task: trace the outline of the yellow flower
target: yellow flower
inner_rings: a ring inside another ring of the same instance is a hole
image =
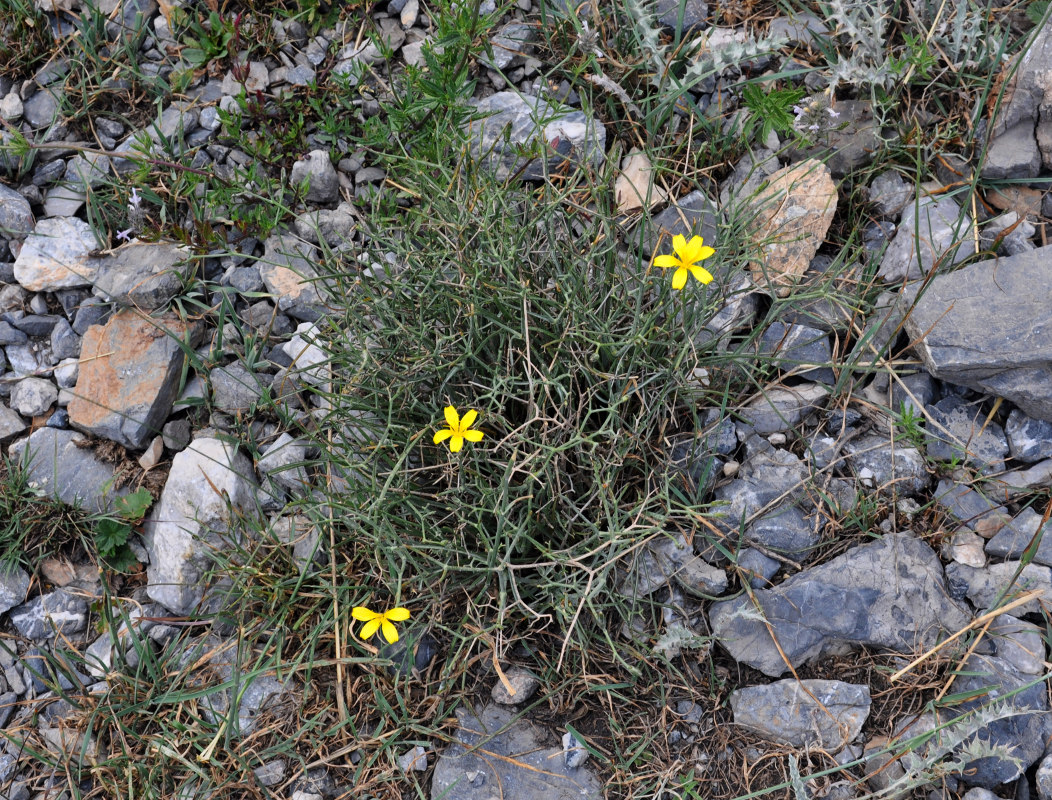
[[[478,443],[483,437],[483,432],[476,430],[469,430],[478,417],[478,412],[474,410],[468,410],[461,419],[454,406],[447,406],[444,410],[445,421],[449,427],[435,433],[433,441],[437,444],[450,438],[450,450],[455,453],[461,450],[465,440]]]
[[[715,253],[714,249],[703,244],[703,238],[695,235],[688,243],[683,235],[675,235],[673,239],[673,248],[675,255],[667,254],[658,256],[653,260],[656,266],[664,268],[676,268],[672,283],[673,289],[680,290],[685,287],[688,277],[688,272],[704,284],[708,284],[713,280],[713,276],[704,268],[697,266],[697,262],[707,259]]]
[[[365,607],[353,607],[352,616],[355,620],[367,622],[360,632],[361,638],[366,640],[372,637],[378,629],[382,631],[384,638],[391,644],[396,643],[399,637],[396,629],[392,622],[399,622],[407,620],[411,614],[408,609],[399,607],[380,613],[374,612]]]

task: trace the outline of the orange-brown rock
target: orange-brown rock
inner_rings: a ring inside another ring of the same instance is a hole
[[[750,204],[755,213],[752,228],[758,244],[759,254],[750,264],[753,280],[759,287],[787,287],[805,272],[825,238],[837,205],[837,192],[827,167],[813,158],[779,170],[771,176],[767,185]]]
[[[175,399],[185,355],[180,342],[186,341],[195,346],[199,331],[171,314],[150,318],[130,309],[113,316],[105,326],[91,326],[83,338],[79,376],[68,410],[71,425],[79,430],[117,442],[133,449],[141,449],[160,432]]]

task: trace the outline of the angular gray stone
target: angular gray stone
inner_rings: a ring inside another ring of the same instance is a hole
[[[154,311],[165,305],[182,291],[188,274],[196,267],[187,260],[192,256],[188,248],[168,242],[134,242],[119,247],[108,256],[95,259],[96,275],[94,286],[95,294],[105,300],[121,306],[137,308],[146,311]]]
[[[58,390],[53,382],[40,378],[25,378],[15,384],[11,392],[10,402],[15,411],[24,416],[31,417],[36,417],[45,413],[58,400]]]
[[[1052,719],[1046,686],[1032,674],[1019,671],[1007,659],[974,653],[961,665],[954,689],[960,693],[972,692],[976,695],[941,715],[942,722],[991,705],[1007,704],[1014,713],[984,726],[967,741],[977,740],[985,744],[1006,747],[1013,758],[988,757],[969,762],[964,769],[967,784],[993,789],[1018,778],[1044,754],[1047,739],[1052,735]]]
[[[306,203],[317,204],[326,204],[338,201],[340,185],[337,174],[327,150],[312,150],[306,157],[295,162],[292,167],[289,180],[291,185],[298,186],[306,181],[310,184],[305,196]]]
[[[321,209],[303,213],[294,220],[294,229],[301,238],[313,244],[318,244],[323,240],[329,247],[337,247],[350,241],[356,228],[357,224],[352,205],[348,203],[342,203],[335,209]]]
[[[1052,422],[1052,307],[1046,293],[1034,289],[1048,284],[1048,260],[1052,251],[1051,245],[1014,256],[973,264],[948,274],[936,276],[916,300],[904,326],[926,368],[934,377],[1008,399],[1032,417]]]
[[[839,750],[856,739],[869,715],[871,703],[869,687],[832,680],[799,680],[792,678],[765,685],[747,687],[731,692],[730,699],[735,724],[751,729],[765,738],[799,748],[818,747],[833,753]]]
[[[491,699],[498,704],[511,706],[523,703],[530,699],[540,686],[540,680],[530,671],[520,667],[511,667],[505,671],[505,676],[511,688],[506,687],[503,681],[497,679],[491,690]]]
[[[0,442],[5,442],[14,436],[24,431],[27,426],[26,422],[15,412],[5,405],[0,404]]]
[[[1010,454],[1014,459],[1027,463],[1031,463],[1052,457],[1052,421],[1033,419],[1018,409],[1013,409],[1006,422],[1005,433],[1008,440]]]
[[[989,555],[1005,559],[1020,559],[1041,527],[1042,515],[1029,508],[1024,508],[1020,513],[1001,528],[985,545],[985,552]],[[1037,550],[1033,557],[1034,563],[1052,566],[1052,527],[1046,526]]]
[[[546,172],[534,152],[538,144],[547,152],[548,169],[555,172],[566,162],[600,164],[605,157],[606,130],[598,120],[580,111],[514,92],[499,92],[475,103],[478,112],[486,117],[469,123],[472,155],[494,171],[499,181],[521,172],[524,178],[541,179]],[[530,155],[523,154],[525,150],[534,150]]]
[[[875,434],[849,441],[844,446],[845,460],[860,480],[864,469],[868,472],[870,485],[886,493],[902,496],[915,496],[926,490],[932,481],[924,458],[919,450],[900,439],[893,443],[887,436]]]
[[[804,503],[810,474],[806,464],[789,451],[773,449],[749,458],[743,466],[737,479],[717,488],[714,498],[720,503],[713,508],[719,518],[717,522],[721,528],[730,531],[738,531],[743,522],[747,525],[775,503]]]
[[[775,321],[764,330],[758,348],[759,355],[771,360],[780,369],[803,379],[834,385],[836,378],[834,371],[828,366],[832,359],[832,351],[828,334],[821,330],[804,325]]]
[[[909,654],[935,644],[946,632],[956,632],[971,620],[970,614],[950,598],[944,583],[941,562],[928,545],[906,534],[890,534],[871,544],[859,546],[830,561],[794,575],[775,588],[756,590],[757,609],[749,597],[715,602],[709,611],[713,634],[735,659],[777,678],[789,669],[782,652],[793,668],[828,653],[844,652],[847,647],[869,646]]]
[[[871,163],[884,146],[881,129],[874,115],[870,101],[843,99],[836,102],[835,110],[840,116],[811,137],[815,143],[806,148],[790,147],[789,154],[792,160],[811,158],[820,160],[827,165],[832,176],[839,179],[860,168]]]
[[[54,93],[48,89],[40,89],[23,102],[23,120],[33,128],[38,129],[47,128],[58,119],[59,103]]]
[[[317,255],[314,247],[290,235],[272,235],[264,242],[265,252],[263,258],[259,261],[260,275],[281,312],[296,319],[313,322],[321,318],[326,311],[319,288],[318,274],[314,265]]]
[[[1031,44],[1019,60],[1005,89],[1004,99],[999,108],[999,112],[990,131],[995,137],[1024,121],[1035,122],[1045,122],[1052,119],[1052,28],[1046,25],[1040,29]]]
[[[1037,177],[1041,169],[1042,159],[1035,136],[1033,121],[1026,120],[1015,125],[995,137],[990,143],[986,153],[986,158],[980,169],[980,177],[985,180],[1024,179],[1032,179]]]
[[[455,734],[455,741],[439,755],[433,774],[430,795],[433,800],[480,800],[494,796],[535,800],[599,800],[603,795],[602,785],[587,766],[573,769],[566,765],[562,747],[546,747],[546,735],[527,720],[514,721],[515,711],[490,704],[479,713],[460,706],[456,711],[459,726]]]
[[[790,504],[781,504],[774,509],[764,514],[746,527],[745,535],[746,541],[795,560],[801,560],[807,557],[812,548],[816,546],[821,537],[821,529],[810,521],[799,508]]]
[[[229,550],[232,544],[229,540],[231,513],[248,512],[254,507],[256,482],[250,461],[230,445],[215,439],[198,438],[185,450],[175,455],[165,487],[144,527],[143,542],[150,556],[147,592],[151,598],[178,614],[187,614],[194,610],[206,595],[205,575],[214,563],[214,552]]]
[[[97,269],[89,254],[98,246],[91,225],[76,217],[54,217],[40,220],[31,234],[26,239],[14,265],[15,278],[24,289],[31,291],[50,291],[92,285],[97,276]]]
[[[10,611],[10,621],[24,638],[36,640],[53,637],[57,635],[69,636],[82,632],[87,627],[88,605],[85,600],[63,589],[58,589],[47,594],[40,595]]]
[[[23,603],[31,585],[31,579],[25,571],[16,565],[0,565],[0,613],[4,613],[18,605]]]
[[[248,412],[261,400],[264,389],[269,386],[271,375],[252,373],[239,362],[235,362],[227,366],[214,368],[208,375],[212,388],[214,405],[227,413],[235,414]]]
[[[308,445],[283,432],[280,437],[269,447],[257,463],[259,471],[264,474],[292,496],[300,496],[309,493],[311,487],[310,478],[304,465],[307,461]]]
[[[730,176],[723,182],[720,192],[720,207],[728,213],[732,207],[747,200],[758,191],[769,176],[781,169],[781,164],[773,151],[761,147],[747,152],[736,164]]]
[[[654,10],[660,24],[664,27],[672,30],[674,36],[680,37],[698,32],[706,26],[709,13],[708,3],[703,0],[658,0]]]
[[[1040,613],[1041,604],[1052,602],[1052,568],[1032,563],[1023,567],[1017,579],[1015,574],[1022,564],[1016,561],[1007,561],[978,568],[955,562],[946,565],[946,578],[951,594],[958,598],[966,597],[979,612],[991,611],[996,600],[1002,597],[1032,591],[1041,592],[1035,598],[1013,609],[1013,613],[1021,616]]]
[[[0,183],[0,237],[11,239],[21,239],[29,235],[35,227],[35,220],[29,202],[19,193]]]
[[[772,388],[740,410],[742,424],[750,426],[757,434],[764,435],[787,431],[797,426],[809,415],[823,406],[830,393],[829,388],[816,384],[803,384],[790,388]]]
[[[114,469],[112,465],[97,460],[90,449],[76,446],[88,440],[76,431],[42,427],[33,432],[31,436],[11,445],[11,454],[21,458],[25,448],[29,450],[29,472],[31,484],[47,494],[68,504],[79,506],[89,511],[111,511],[115,497],[127,494],[128,488],[113,489]]]
[[[895,217],[902,211],[913,196],[913,186],[905,181],[899,172],[892,170],[887,170],[874,178],[868,189],[870,202],[878,214],[885,217]]]
[[[511,67],[520,65],[532,50],[529,44],[535,36],[534,27],[520,22],[511,22],[504,25],[491,40],[493,55],[480,57],[480,61],[492,69],[505,70]]]
[[[944,271],[975,253],[975,245],[971,237],[972,221],[968,213],[962,213],[956,201],[949,197],[936,198],[925,196],[906,206],[894,238],[885,252],[877,275],[886,282],[895,283],[904,280],[918,280],[926,275],[938,261]]]
[[[956,458],[975,467],[984,474],[1002,471],[1009,448],[1003,429],[996,422],[988,421],[980,405],[968,403],[958,397],[950,396],[931,406],[928,410],[932,421],[926,426],[927,436],[926,452],[929,458],[946,461]]]

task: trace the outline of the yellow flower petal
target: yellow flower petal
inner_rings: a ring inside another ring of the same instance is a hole
[[[450,441],[450,450],[455,453],[460,451],[462,449],[464,442],[464,437],[460,435],[453,435]]]
[[[691,266],[690,270],[694,277],[702,283],[705,284],[712,282],[713,276],[708,271],[701,267],[697,266]]]
[[[372,637],[385,621],[381,615],[377,615],[375,618],[366,623],[360,632],[360,637],[365,640],[366,640]]]
[[[399,638],[397,630],[393,624],[385,619],[382,622],[381,630],[384,637],[390,645],[397,642]]]
[[[681,259],[684,259],[687,245],[685,237],[681,234],[677,234],[673,238],[672,244],[674,253]]]
[[[653,263],[658,267],[665,268],[679,267],[681,265],[681,261],[676,256],[668,254],[656,256]]]
[[[689,273],[686,268],[680,268],[675,273],[673,277],[672,288],[675,290],[681,290],[685,286]]]
[[[698,260],[698,255],[703,246],[703,238],[699,236],[693,236],[686,245],[685,252],[681,254],[685,264],[692,264]]]
[[[698,257],[694,260],[699,261],[704,260],[709,258],[716,253],[712,247],[704,246],[700,247]]]
[[[368,621],[376,618],[380,616],[379,614],[370,610],[366,607],[354,607],[352,611],[352,616],[355,620],[362,621]]]
[[[462,431],[466,430],[472,426],[478,417],[478,411],[474,410],[468,410],[461,418],[460,423]]]
[[[444,416],[448,426],[454,431],[458,429],[460,422],[459,416],[454,406],[447,406],[444,410]]]
[[[404,621],[409,619],[411,613],[409,609],[401,607],[397,607],[390,610],[385,614],[386,618],[393,621],[398,622]]]
[[[434,444],[438,444],[447,439],[453,435],[453,431],[449,429],[444,429],[435,433],[433,440]]]
[[[482,440],[483,436],[483,432],[476,430],[468,430],[463,432],[464,437],[467,441],[474,442],[478,442]]]

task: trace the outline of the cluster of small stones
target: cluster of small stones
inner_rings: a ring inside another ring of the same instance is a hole
[[[647,258],[678,232],[714,240],[722,219],[749,203],[765,248],[746,273],[713,267],[725,303],[706,326],[699,345],[727,348],[757,324],[761,296],[789,299],[758,339],[757,353],[782,365],[782,382],[729,418],[711,412],[701,430],[672,442],[663,475],[719,502],[725,534],[744,543],[736,563],[751,582],[752,597],[738,596],[721,552],[678,535],[649,543],[625,569],[620,591],[640,608],[618,633],[670,657],[699,658],[714,641],[736,660],[778,681],[738,689],[730,698],[736,722],[782,745],[825,748],[844,763],[880,751],[880,741],[859,738],[871,704],[869,686],[781,678],[793,668],[860,646],[911,654],[964,627],[1005,590],[1042,520],[1028,501],[1052,482],[1052,304],[1048,303],[1048,252],[1034,243],[1036,220],[1052,197],[1022,186],[985,194],[1002,215],[974,221],[938,189],[962,177],[944,174],[918,196],[897,172],[881,173],[867,187],[875,219],[864,235],[888,288],[864,321],[852,304],[862,264],[834,272],[821,246],[838,201],[836,181],[870,162],[883,136],[865,100],[838,100],[840,119],[807,147],[783,147],[774,135],[741,161],[713,198],[695,191],[656,214],[640,238]],[[220,138],[218,109],[233,110],[241,90],[275,99],[317,80],[323,69],[353,82],[361,64],[387,69],[378,47],[346,27],[310,36],[297,20],[272,23],[280,54],[194,86],[142,132],[102,116],[92,121],[105,156],[78,152],[58,111],[67,64],[51,63],[22,85],[0,77],[0,117],[34,141],[56,143],[14,189],[0,182],[0,440],[7,454],[27,457],[36,487],[64,501],[103,511],[114,506],[113,467],[82,444],[101,438],[128,447],[144,470],[168,468],[167,480],[134,551],[147,568],[148,586],[118,609],[118,630],[95,636],[92,605],[105,597],[95,569],[51,560],[40,565],[41,585],[18,568],[0,576],[0,608],[14,637],[0,648],[0,726],[35,739],[63,758],[95,757],[97,745],[68,725],[73,709],[54,690],[104,694],[117,647],[134,664],[133,636],[163,646],[181,631],[156,619],[220,610],[222,593],[202,584],[215,550],[228,547],[229,512],[262,513],[305,571],[325,563],[324,548],[308,519],[285,512],[286,502],[314,490],[305,431],[326,413],[310,390],[331,384],[320,326],[332,303],[316,271],[321,244],[375,272],[399,266],[371,249],[356,220],[355,201],[383,189],[384,174],[347,146],[335,164],[321,141],[294,166],[291,182],[309,181],[305,209],[290,228],[262,240],[231,241],[231,252],[205,259],[204,277],[235,293],[241,324],[267,337],[264,357],[250,370],[240,360],[239,325],[208,331],[163,310],[183,289],[189,253],[174,244],[133,241],[103,253],[82,212],[87,191],[105,175],[123,175],[164,137],[194,152],[192,165],[230,181],[251,158]],[[509,669],[485,709],[462,709],[458,741],[441,754],[408,747],[400,762],[405,771],[433,767],[432,797],[484,798],[501,786],[505,796],[602,796],[584,745],[568,733],[561,744],[508,712],[541,688],[534,675]],[[491,116],[470,130],[474,149],[496,173],[543,180],[545,165],[524,160],[507,143],[569,142],[552,157],[599,163],[606,155],[606,130],[581,105],[570,84],[548,85],[532,50],[537,7],[520,0],[492,40],[475,101]],[[1039,678],[1047,656],[1041,630],[1027,617],[1052,596],[1052,544],[1043,544],[1017,584],[1039,594],[991,623],[990,633],[969,656],[954,691],[991,686],[1014,707],[1015,716],[983,726],[979,739],[1007,747],[1016,759],[986,758],[942,785],[994,788],[1016,780],[1036,762],[1038,797],[1052,798],[1049,706]],[[979,177],[1030,180],[1052,169],[1052,136],[1043,89],[1052,66],[1052,32],[1044,30],[1021,70]],[[863,495],[883,497],[894,511],[880,524],[881,537],[825,563],[800,569],[832,520],[849,512]],[[302,688],[294,677],[263,674],[238,699],[220,689],[200,700],[201,713],[216,721],[237,701],[237,735],[250,735],[260,713],[293,701]],[[181,67],[168,22],[153,0],[111,1],[111,37],[125,25],[148,24],[144,71],[164,76]],[[393,0],[373,14],[379,35],[404,64],[420,64],[432,24],[417,0]],[[892,376],[879,371],[852,403],[829,404],[842,364],[879,365],[878,353],[907,337],[922,363]],[[312,800],[348,791],[322,768],[296,776],[280,759],[256,770],[261,786],[291,785],[290,798]],[[682,700],[670,738],[699,771],[710,761],[700,707]],[[187,640],[184,660],[206,659],[221,680],[251,654],[214,633]],[[262,451],[254,461],[227,442],[266,394],[286,406],[289,428],[263,420],[249,422]],[[18,800],[43,791],[24,754],[8,742],[0,750],[0,778]],[[709,24],[707,4],[663,2],[657,5],[663,25],[699,33]],[[945,516],[949,533],[939,553],[911,533],[910,525],[929,501]],[[698,113],[724,115],[738,100],[716,77],[689,96]],[[912,735],[970,710],[968,703],[934,717],[902,720],[892,735]],[[422,667],[439,653],[438,642],[420,637],[413,655],[391,653],[404,668]],[[918,439],[903,438],[884,408],[924,417]],[[793,39],[827,35],[820,21],[776,20]],[[984,248],[997,247],[1001,260],[949,269],[974,252],[973,225]],[[181,382],[185,346],[195,348],[210,371]],[[875,791],[904,774],[892,764],[872,778]],[[801,66],[799,83],[817,94],[824,78]],[[931,463],[952,460],[965,467],[936,481]],[[661,606],[663,627],[648,629],[644,603]],[[791,72],[795,61],[769,58],[752,67]],[[991,398],[1004,398],[1003,425],[988,418]],[[824,287],[822,300],[791,301],[815,285]],[[860,326],[853,352],[837,349]],[[376,102],[363,97],[361,114],[378,113]],[[9,183],[16,165],[0,158]]]

